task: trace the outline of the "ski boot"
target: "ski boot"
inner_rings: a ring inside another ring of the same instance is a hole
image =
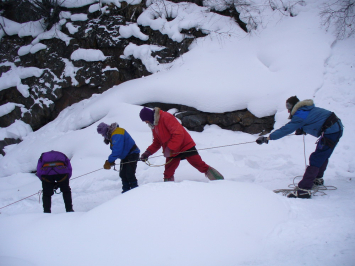
[[[313,183],[314,185],[319,186],[324,186],[324,179],[322,178],[316,178]]]
[[[207,173],[206,171],[205,175],[209,180],[223,180],[224,178],[217,170],[212,167],[209,167]]]
[[[311,198],[311,192],[310,190],[306,190],[298,188],[295,189],[295,190],[291,192],[286,195],[288,199],[289,198]]]

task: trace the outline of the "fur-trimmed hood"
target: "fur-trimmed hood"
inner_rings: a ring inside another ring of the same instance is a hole
[[[154,110],[154,124],[153,124],[154,126],[158,125],[160,117],[160,110],[162,110],[158,107],[155,107]]]
[[[294,106],[290,114],[290,118],[289,116],[290,120],[292,117],[296,112],[299,108],[306,106],[310,106],[314,105],[314,103],[312,99],[305,99],[307,100],[300,101]]]

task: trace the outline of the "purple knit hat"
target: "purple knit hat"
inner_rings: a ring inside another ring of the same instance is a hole
[[[108,128],[109,126],[103,122],[101,123],[97,126],[97,132],[103,136],[104,137],[106,137],[108,130]]]
[[[144,107],[140,112],[140,117],[142,121],[147,121],[151,123],[152,125],[154,122],[154,111],[146,107]]]

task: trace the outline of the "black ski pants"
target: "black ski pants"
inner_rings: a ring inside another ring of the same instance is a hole
[[[123,193],[138,186],[138,183],[136,178],[136,174],[137,162],[139,159],[139,153],[133,153],[126,156],[127,157],[120,161],[120,175],[122,182],[122,193]]]
[[[43,200],[43,204],[44,212],[46,213],[50,213],[51,211],[51,198],[54,193],[54,188],[59,188],[63,195],[63,198],[66,210],[68,212],[72,211],[73,207],[72,206],[72,202],[71,189],[69,185],[69,180],[66,175],[61,174],[59,175],[50,175],[42,176]]]

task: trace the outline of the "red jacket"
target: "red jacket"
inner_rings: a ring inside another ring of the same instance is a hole
[[[158,108],[155,108],[154,121],[154,128],[152,129],[153,137],[153,143],[146,149],[152,154],[158,151],[160,147],[163,147],[163,152],[167,146],[173,153],[177,153],[185,151],[195,146],[197,146],[189,134],[185,129],[174,116],[167,112],[162,111]]]

